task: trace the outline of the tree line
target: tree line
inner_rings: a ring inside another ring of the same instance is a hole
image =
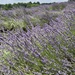
[[[40,5],[40,2],[36,2],[32,3],[33,2],[29,2],[27,3],[20,3],[8,4],[0,4],[0,8],[5,9],[3,10],[8,10],[13,8],[14,7],[18,7],[22,6],[28,8],[38,6]]]
[[[32,7],[39,6],[40,4],[40,2],[35,2],[31,3],[33,2],[30,2],[26,3],[19,3],[7,4],[0,4],[0,8],[4,9],[5,10],[9,10],[13,8],[14,7],[18,7],[22,6],[28,8]],[[49,5],[53,3],[43,3],[40,5],[44,5],[44,4]],[[75,0],[68,0],[69,2],[74,1],[75,1]],[[55,2],[54,1],[54,3],[55,3]]]

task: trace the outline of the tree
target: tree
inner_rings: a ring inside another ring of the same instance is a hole
[[[2,8],[6,10],[8,10],[12,8],[12,5],[10,4],[5,4],[5,6],[4,4]]]
[[[40,4],[40,2],[37,2],[37,4]]]

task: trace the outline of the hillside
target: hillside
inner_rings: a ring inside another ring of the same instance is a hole
[[[0,75],[75,75],[75,2],[65,2],[63,3],[57,3],[40,5],[36,7],[27,8],[20,6],[22,7],[13,8],[9,10],[0,9]]]

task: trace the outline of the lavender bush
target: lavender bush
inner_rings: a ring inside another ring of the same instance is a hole
[[[75,11],[74,7],[75,7],[74,3],[72,4],[67,4],[67,5],[63,10],[59,11],[48,10],[47,8],[48,8],[52,5],[42,5],[37,7],[29,8],[19,8],[6,11],[5,10],[1,10],[0,13],[1,18],[0,19],[0,40],[0,75],[75,75],[75,38],[75,25],[74,27],[75,21],[74,23],[75,17]],[[10,28],[14,27],[13,28],[13,29]],[[43,20],[44,18],[44,22]],[[8,30],[5,30],[6,29]]]

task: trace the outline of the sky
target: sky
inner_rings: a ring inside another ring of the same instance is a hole
[[[0,0],[0,4],[5,4],[12,3],[10,4],[21,2],[25,2],[26,3],[32,1],[30,2],[35,2],[39,1],[41,3],[46,3],[59,2],[64,2],[69,0]]]

